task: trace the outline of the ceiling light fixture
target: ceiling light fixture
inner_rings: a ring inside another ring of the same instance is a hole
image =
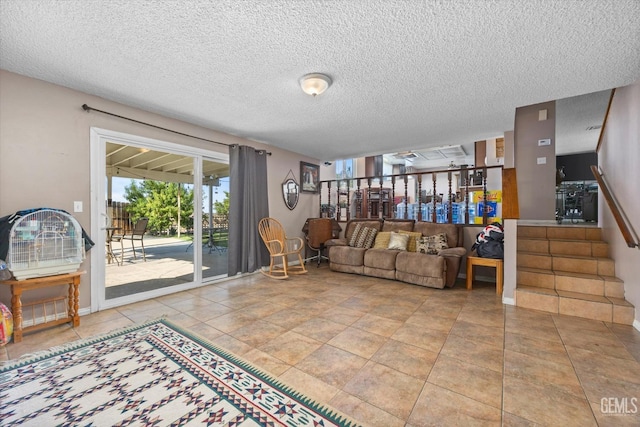
[[[325,74],[317,73],[312,73],[304,76],[300,79],[300,83],[302,90],[306,93],[315,97],[316,96],[321,94],[328,89],[332,82],[331,78]]]

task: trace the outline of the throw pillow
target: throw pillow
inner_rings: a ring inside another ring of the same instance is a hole
[[[356,225],[349,241],[349,246],[354,247],[356,247],[356,243],[361,232],[362,226],[360,223],[356,224]]]
[[[355,228],[350,241],[349,246],[368,249],[372,246],[376,236],[377,232],[375,228],[363,226],[361,224],[357,224]]]
[[[387,249],[388,247],[391,235],[391,232],[378,232],[376,236],[373,248],[376,249]]]
[[[407,247],[407,251],[410,252],[416,252],[417,250],[417,240],[423,236],[420,232],[413,232],[401,230],[400,229],[399,233],[409,235],[409,239]]]
[[[423,237],[420,238],[417,245],[417,252],[425,254],[429,254],[438,255],[442,249],[448,249],[447,237],[445,233],[441,233],[436,235]]]
[[[363,246],[362,247],[367,249],[372,248],[373,245],[378,231],[377,229],[369,227],[365,227],[366,231],[366,237],[364,240]]]
[[[390,240],[389,242],[388,249],[394,249],[399,250],[406,251],[409,239],[409,235],[397,233],[395,232],[391,232]]]

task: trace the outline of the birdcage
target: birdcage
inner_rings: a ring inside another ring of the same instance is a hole
[[[17,280],[22,280],[37,277],[68,273],[77,271],[85,256],[82,234],[82,229],[77,221],[70,215],[64,212],[50,209],[41,209],[20,217],[12,226],[9,236],[9,245],[7,255],[7,266]]]

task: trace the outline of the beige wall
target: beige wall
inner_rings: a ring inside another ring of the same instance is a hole
[[[640,199],[638,185],[640,178],[640,80],[634,84],[616,90],[604,133],[604,137],[599,155],[599,164],[603,171],[606,180],[620,204],[636,233],[640,233]],[[616,276],[624,281],[626,299],[635,306],[635,326],[640,330],[640,250],[627,247],[606,203],[600,193],[599,198],[599,216],[604,238],[610,245],[611,257],[615,260]]]
[[[299,183],[299,161],[318,163],[315,159],[254,142],[112,102],[63,87],[0,70],[0,217],[22,209],[41,207],[53,207],[73,212],[73,201],[84,201],[84,212],[73,214],[86,231],[91,231],[90,178],[90,128],[95,127],[226,153],[227,147],[170,133],[95,112],[87,113],[80,107],[86,103],[92,107],[196,136],[229,144],[238,143],[266,149],[274,154],[268,158],[268,181],[270,200],[270,215],[279,218],[285,225],[289,234],[298,236],[306,217],[317,216],[318,206],[317,196],[304,194],[295,210],[290,212],[283,203],[281,184],[291,168]],[[81,268],[88,272],[83,277],[80,290],[81,308],[90,307],[90,258],[94,252],[90,251]],[[10,300],[7,289],[0,289],[0,299],[7,304]],[[41,294],[35,291],[24,299],[37,299]]]
[[[514,145],[515,167],[517,171],[517,178],[520,214],[520,219],[529,220],[555,220],[555,174],[556,170],[555,159],[555,102],[548,102],[516,109],[514,135]],[[538,140],[549,138],[553,141],[551,145],[539,147]],[[547,109],[547,120],[539,121],[538,111]],[[546,164],[539,165],[536,160],[540,157],[546,157]]]

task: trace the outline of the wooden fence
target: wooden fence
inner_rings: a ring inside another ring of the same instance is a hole
[[[108,203],[107,210],[107,214],[111,220],[111,226],[119,228],[118,233],[128,234],[133,230],[133,222],[130,214],[127,209],[129,203],[125,202],[120,202],[112,201]],[[212,215],[212,221],[209,221],[209,214],[203,213],[202,222],[203,220],[203,227],[210,227],[215,228],[218,230],[228,230],[228,219],[226,215]],[[184,231],[188,232],[191,230],[186,230]]]
[[[130,205],[126,202],[109,201],[107,207],[107,215],[111,220],[111,226],[119,228],[118,233],[126,234],[131,232],[133,228],[133,224],[131,220],[130,214],[126,208]]]

